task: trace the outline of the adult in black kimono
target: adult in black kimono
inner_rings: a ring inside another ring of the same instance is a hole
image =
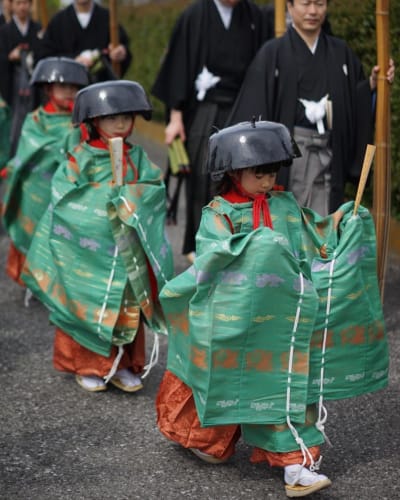
[[[119,25],[119,45],[115,47],[110,46],[110,15],[109,10],[100,6],[93,0],[74,0],[73,3],[55,14],[50,21],[44,34],[41,58],[52,56],[63,56],[72,58],[88,67],[92,82],[104,81],[121,77],[125,74],[132,60],[132,55],[129,48],[129,39],[123,27]],[[115,75],[112,69],[112,61],[120,64],[120,75]]]
[[[188,176],[186,185],[187,210],[183,252],[192,260],[195,247],[195,234],[198,228],[202,208],[210,199],[210,187],[208,177],[202,170],[208,139],[214,127],[222,128],[230,112],[248,66],[263,41],[263,29],[260,9],[249,0],[197,0],[184,11],[177,21],[170,40],[168,49],[151,92],[166,105],[168,117],[165,135],[166,143],[171,144],[174,138],[178,136],[185,141],[190,161],[191,172]]]
[[[1,26],[10,20],[11,16],[11,1],[9,0],[4,0],[1,2],[0,13],[0,26]]]
[[[233,124],[254,117],[283,123],[291,130],[304,156],[295,161],[291,169],[280,172],[278,182],[293,192],[301,205],[310,207],[323,215],[333,211],[343,202],[345,184],[347,180],[358,181],[366,146],[372,139],[373,117],[371,93],[376,87],[377,65],[373,68],[370,79],[365,78],[360,61],[343,40],[330,36],[321,29],[327,10],[327,0],[310,1],[290,0],[287,5],[293,24],[283,37],[269,41],[262,46],[249,68],[229,122]],[[391,60],[388,72],[389,82],[394,78],[394,68]]]
[[[30,12],[32,4],[31,0],[11,0],[12,19],[0,27],[0,94],[10,107],[12,115],[10,138],[11,142],[11,157],[15,152],[23,122],[27,113],[33,110],[39,102],[29,84],[30,77],[39,49],[41,41],[38,36],[42,26],[30,18]]]

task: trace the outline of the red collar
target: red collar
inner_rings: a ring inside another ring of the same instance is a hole
[[[44,111],[46,111],[48,113],[56,113],[57,111],[54,105],[51,101],[48,101],[43,107]]]
[[[69,109],[59,109],[55,107],[55,103],[51,100],[49,100],[43,107],[44,111],[45,111],[48,113],[59,113],[72,114],[72,102],[71,104],[71,108]]]
[[[263,217],[263,226],[273,229],[272,221],[269,208],[268,200],[265,194],[253,195],[245,191],[240,184],[235,182],[235,186],[221,197],[232,203],[238,203],[253,202],[253,228],[257,229],[260,225],[261,214]]]
[[[93,139],[88,142],[89,145],[93,147],[101,149],[108,150],[109,148],[108,144],[104,141],[102,139],[98,138],[99,139]],[[125,155],[130,148],[130,145],[124,142],[123,145],[123,150]]]

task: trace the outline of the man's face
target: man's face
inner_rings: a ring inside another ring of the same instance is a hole
[[[318,34],[325,19],[327,11],[327,0],[293,0],[293,5],[288,1],[288,11],[297,29],[302,33],[310,35]]]
[[[22,21],[24,21],[29,17],[31,8],[31,1],[29,0],[12,0],[11,4],[12,12],[16,17]]]

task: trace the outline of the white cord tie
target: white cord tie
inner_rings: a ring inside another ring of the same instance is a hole
[[[151,353],[149,362],[144,368],[145,371],[141,377],[143,379],[147,377],[153,367],[157,365],[159,357],[159,340],[158,336],[155,332],[154,335],[154,339],[152,351]]]
[[[142,237],[142,243],[147,249],[154,263],[165,283],[168,281],[165,275],[162,270],[162,266],[161,266],[149,245],[147,240],[146,233],[136,213],[132,212],[131,208],[128,203],[125,197],[120,195],[119,197],[122,201],[127,209],[136,220],[138,225],[137,228]],[[150,372],[153,367],[157,365],[159,357],[159,342],[158,335],[154,333],[154,339],[152,351],[150,357],[149,363],[144,367],[144,372],[141,376],[142,379],[146,378]],[[137,263],[137,258],[133,255],[133,260],[136,265],[136,270],[139,271],[140,270],[136,263]],[[148,294],[146,290],[143,291],[146,297],[146,303],[149,304]]]
[[[109,295],[114,277],[116,264],[118,255],[118,248],[119,247],[115,246],[113,259],[112,266],[110,273],[109,278],[107,285],[106,291],[100,313],[97,327],[97,331],[100,335],[101,327],[101,323],[102,323],[106,308]]]
[[[132,217],[136,219],[138,224],[137,228],[140,233],[142,237],[142,244],[146,247],[148,252],[152,259],[154,264],[158,270],[160,274],[160,275],[166,284],[168,280],[164,273],[163,273],[161,264],[158,261],[147,241],[146,233],[137,215],[138,214],[132,213]],[[123,196],[120,198],[124,200]]]
[[[123,345],[119,345],[121,346],[118,346],[118,351],[117,355],[114,360],[113,364],[109,372],[104,378],[104,382],[107,384],[111,378],[115,375],[124,351]]]
[[[26,288],[24,299],[24,305],[26,308],[30,306],[30,302],[33,295],[30,289],[28,288]]]
[[[303,460],[302,467],[305,467],[308,458],[312,466],[314,466],[314,460],[311,453],[298,433],[298,432],[291,422],[290,415],[291,387],[290,388],[294,359],[294,347],[296,339],[296,335],[300,319],[301,311],[301,307],[303,303],[304,291],[304,277],[301,272],[299,276],[300,282],[300,291],[292,334],[289,356],[288,375],[288,381],[286,403],[286,418],[287,424],[296,442],[299,446],[303,456]],[[300,468],[293,483],[296,484],[300,477],[301,470]]]
[[[320,399],[319,408],[319,416],[317,422],[315,423],[315,427],[322,433],[326,442],[329,446],[333,446],[329,438],[325,432],[325,424],[327,420],[328,413],[326,408],[323,404],[323,398],[321,395]],[[323,412],[323,417],[322,415]]]
[[[326,408],[323,403],[324,378],[325,376],[325,359],[327,339],[328,334],[329,316],[331,311],[332,295],[332,289],[334,270],[336,262],[336,251],[335,251],[329,267],[329,278],[327,299],[325,317],[325,324],[322,345],[322,354],[320,376],[320,393],[318,405],[318,419],[314,426],[323,434],[325,440],[330,447],[332,444],[325,432],[325,424],[327,420],[328,413]]]
[[[315,463],[309,467],[309,470],[312,472],[318,471],[320,468],[320,467],[323,457],[324,456],[320,455],[317,461],[313,462]]]
[[[124,197],[120,195],[119,198],[120,196],[120,198],[123,202],[125,206],[128,211],[128,212],[132,213],[132,210],[125,197]]]

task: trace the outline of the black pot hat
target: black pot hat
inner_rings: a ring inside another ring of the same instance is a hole
[[[126,113],[133,113],[142,115],[147,120],[151,120],[152,111],[152,107],[142,86],[136,82],[124,80],[113,80],[111,81],[101,82],[90,85],[77,93],[73,110],[72,121],[75,126],[93,118],[98,117]]]
[[[277,166],[277,170],[281,166],[290,166],[294,158],[301,156],[299,149],[286,126],[280,123],[253,120],[248,122],[243,122],[220,130],[212,135],[209,140],[208,155],[206,164],[207,172],[211,174],[212,180],[220,180],[225,172],[265,165]]]
[[[49,57],[39,61],[33,71],[30,81],[30,85],[49,83],[63,83],[74,84],[81,87],[86,87],[89,83],[89,76],[86,67],[82,64],[72,59],[64,57]]]

